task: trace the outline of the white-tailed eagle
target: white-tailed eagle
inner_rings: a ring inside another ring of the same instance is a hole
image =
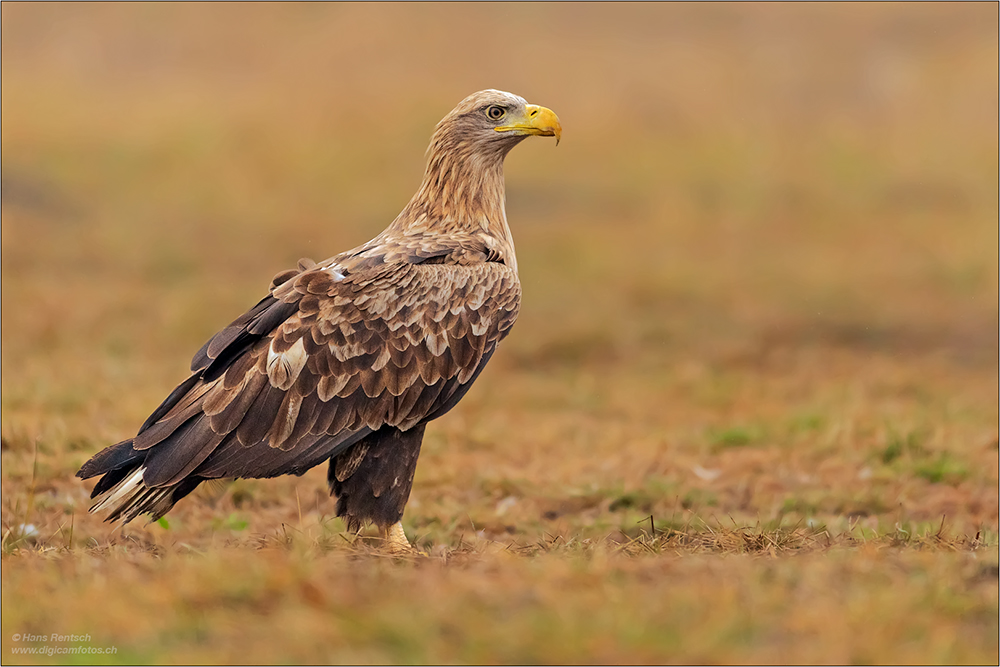
[[[521,292],[512,237],[505,215],[504,157],[514,146],[531,135],[560,137],[561,127],[556,114],[510,93],[487,89],[467,97],[438,123],[431,140],[424,178],[417,192],[387,229],[365,244],[318,263],[307,260],[275,277],[265,298],[210,339],[193,357],[191,373],[152,413],[134,437],[107,448],[86,462],[77,475],[84,479],[102,475],[93,490],[94,511],[107,511],[109,520],[131,520],[147,512],[155,521],[204,480],[219,478],[263,478],[302,473],[327,460],[330,490],[337,498],[336,511],[353,531],[374,522],[393,550],[410,549],[400,522],[411,489],[425,425],[449,411],[467,392],[517,318]]]

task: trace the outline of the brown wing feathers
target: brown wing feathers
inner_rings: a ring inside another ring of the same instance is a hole
[[[275,292],[217,335],[199,352],[202,369],[178,388],[153,416],[157,417],[132,440],[127,460],[136,461],[135,453],[146,451],[143,480],[147,486],[168,487],[190,476],[205,478],[226,476],[265,477],[306,470],[386,424],[405,430],[447,411],[467,389],[516,315],[519,287],[514,272],[500,264],[488,263],[472,266],[403,264],[394,276],[384,269],[353,275],[338,281],[328,270],[314,269],[282,282]],[[80,472],[89,477],[107,470],[91,464]],[[261,331],[265,322],[275,322],[271,332]],[[222,359],[228,359],[226,368],[215,368]],[[487,304],[486,292],[496,296]]]

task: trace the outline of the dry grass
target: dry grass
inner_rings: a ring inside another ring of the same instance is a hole
[[[998,397],[997,5],[51,5],[3,4],[2,416],[3,662],[510,662],[997,663]],[[86,513],[88,487],[71,476],[95,450],[129,436],[177,380],[204,339],[258,298],[270,277],[303,255],[321,258],[369,239],[393,217],[417,185],[429,128],[459,98],[485,86],[513,90],[560,113],[564,143],[527,142],[508,159],[508,213],[517,241],[526,301],[518,325],[463,404],[429,429],[404,525],[429,558],[390,560],[342,531],[318,468],[301,478],[243,480],[198,491],[158,524],[113,529]],[[115,655],[21,656],[14,648],[116,646]],[[14,641],[14,635],[89,634],[87,642]]]

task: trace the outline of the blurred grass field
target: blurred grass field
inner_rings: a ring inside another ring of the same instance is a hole
[[[4,663],[458,663],[996,663],[998,659],[998,8],[996,4],[2,4],[2,646]],[[305,256],[321,259],[370,239],[392,219],[418,185],[432,125],[465,95],[488,86],[513,91],[560,114],[564,141],[527,141],[507,159],[508,214],[518,250],[524,298],[520,321],[463,403],[429,428],[403,526],[429,559],[387,560],[334,517],[322,467],[296,479],[242,480],[201,490],[172,510],[165,525],[110,527],[87,513],[89,487],[72,476],[95,451],[129,436],[186,372],[193,351],[263,294],[272,275]],[[16,649],[48,646],[116,647],[113,655],[23,655]],[[84,643],[16,640],[50,634],[90,634]]]

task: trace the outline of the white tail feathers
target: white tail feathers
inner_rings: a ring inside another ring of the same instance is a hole
[[[126,523],[145,513],[151,514],[151,521],[155,521],[168,511],[173,505],[172,494],[175,487],[153,488],[147,487],[143,480],[145,466],[140,466],[131,474],[97,498],[89,512],[109,512],[108,520],[123,519]]]

